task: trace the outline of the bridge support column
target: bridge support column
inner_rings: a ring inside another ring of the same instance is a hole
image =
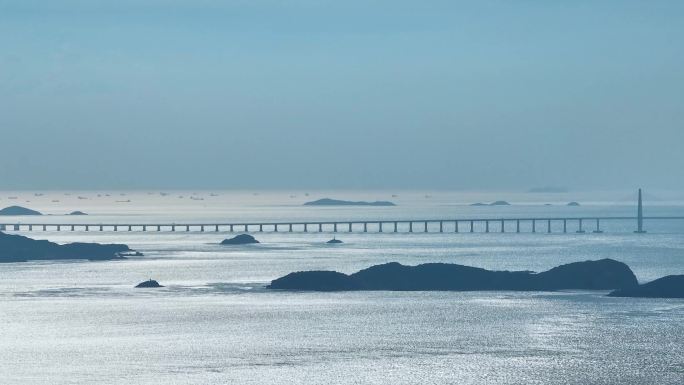
[[[229,227],[229,230],[231,233],[234,232],[234,225],[231,224]]]
[[[518,220],[520,219],[516,220],[516,233],[520,233],[520,220]]]
[[[398,230],[398,223],[396,222],[394,222],[394,232],[396,233]]]
[[[337,223],[334,223],[333,226],[333,232],[337,233]]]
[[[290,222],[289,227],[289,232],[292,232],[293,230],[293,226]]]
[[[260,224],[259,227],[259,232],[263,232],[263,224]]]
[[[319,223],[318,226],[318,231],[319,233],[322,232],[322,223]]]
[[[536,220],[533,219],[532,222],[532,233],[536,233]]]
[[[29,229],[28,227],[29,231],[32,231],[33,227],[32,225],[29,225]]]
[[[6,225],[0,225],[0,231],[5,231],[6,229]]]
[[[551,233],[551,220],[547,220],[547,233]]]
[[[215,232],[219,232],[219,226],[217,225],[215,225]]]
[[[274,232],[278,232],[278,224],[274,224]]]
[[[61,231],[61,225],[58,225],[57,227],[57,231]]]
[[[367,232],[367,222],[364,222],[364,229],[363,231],[364,233]]]
[[[157,232],[160,232],[161,230],[161,226],[158,225],[156,228],[157,228]]]
[[[351,234],[352,230],[352,224],[351,221],[348,225],[348,232],[350,232]]]
[[[305,222],[304,227],[304,232],[308,232],[308,226]]]
[[[43,225],[42,228],[43,231],[46,231],[46,225]]]
[[[564,219],[563,222],[563,232],[566,233],[567,233],[567,219]]]
[[[99,231],[103,231],[103,227],[101,224],[99,227]]]
[[[489,220],[487,220],[485,221],[486,225],[486,233],[489,233],[490,232],[489,225],[490,225]]]
[[[132,225],[131,227],[129,224],[128,229],[129,232],[132,231]]]
[[[577,233],[585,233],[585,231],[583,229],[583,219],[579,219],[579,230],[578,228]]]
[[[245,233],[249,232],[248,228],[248,224],[245,224],[244,227],[244,231]]]
[[[598,217],[596,220],[596,229],[592,232],[595,233],[603,233],[603,232],[600,228],[600,220]]]
[[[412,233],[413,231],[413,222],[409,222],[409,233]]]
[[[439,223],[439,232],[442,233],[443,233],[443,223],[441,220]]]
[[[455,222],[454,220],[455,227],[455,231],[453,232],[458,233],[459,231],[459,221],[457,220]]]
[[[424,232],[427,233],[428,231],[428,223],[426,220],[424,223]]]
[[[470,233],[473,233],[474,231],[474,221],[471,220],[470,223]]]
[[[19,231],[20,229],[20,225],[16,224],[18,225],[14,225],[14,229],[15,231]]]
[[[188,225],[186,225],[186,232],[189,232],[190,230],[190,226]]]
[[[176,226],[174,225],[171,226],[171,231],[174,232],[176,231]]]
[[[380,233],[384,232],[383,231],[382,222],[378,222],[378,228]]]
[[[144,232],[148,231],[146,230],[147,226],[145,225],[143,225],[142,230]]]
[[[203,225],[200,226],[200,231],[203,232],[205,231],[205,226]]]
[[[500,223],[501,225],[501,233],[504,233],[505,231],[505,221],[502,219]]]

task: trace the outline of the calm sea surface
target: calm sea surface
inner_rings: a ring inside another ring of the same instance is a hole
[[[84,241],[125,243],[146,255],[119,262],[41,262],[0,264],[0,384],[578,384],[684,384],[684,300],[606,298],[604,292],[382,292],[314,293],[270,292],[263,287],[273,279],[296,270],[329,269],[350,273],[374,264],[395,261],[403,263],[449,262],[502,270],[544,270],[563,263],[591,259],[612,258],[628,263],[642,283],[669,274],[684,274],[684,221],[646,224],[649,234],[633,235],[634,222],[602,223],[604,234],[588,234],[562,233],[559,223],[547,235],[545,222],[538,225],[538,233],[453,233],[453,223],[442,233],[336,234],[345,244],[325,246],[332,233],[253,233],[263,244],[225,248],[216,244],[231,234],[208,232],[21,232],[31,237],[59,242]],[[308,220],[409,219],[536,216],[635,215],[634,193],[616,192],[561,194],[407,192],[274,192],[167,192],[73,192],[1,192],[0,206],[23,205],[52,215],[41,217],[1,217],[0,222],[177,223]],[[647,196],[646,215],[684,215],[683,194],[664,193]],[[300,203],[327,196],[343,199],[393,200],[398,207],[302,207]],[[152,277],[167,287],[153,290],[133,289],[134,284]],[[515,204],[503,207],[470,207],[469,203],[503,199]],[[87,217],[63,216],[74,209],[89,212]],[[568,201],[580,201],[581,207],[565,207]]]

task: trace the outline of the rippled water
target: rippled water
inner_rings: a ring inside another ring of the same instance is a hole
[[[632,235],[632,223],[613,224],[604,234],[475,234],[431,233],[337,234],[345,243],[336,247],[323,244],[332,234],[274,233],[254,234],[263,244],[228,248],[216,244],[229,234],[203,233],[165,233],[31,232],[24,235],[61,242],[75,241],[124,242],[146,256],[111,262],[41,262],[0,264],[0,383],[5,384],[347,384],[351,383],[378,384],[645,384],[681,384],[684,380],[684,300],[606,298],[604,292],[520,293],[511,292],[463,293],[419,292],[291,293],[267,291],[263,286],[273,279],[295,270],[328,269],[349,272],[389,260],[410,264],[443,261],[496,269],[543,270],[565,262],[610,257],[629,263],[641,282],[669,274],[684,274],[684,223],[650,224],[648,235]],[[300,192],[297,197],[225,193],[215,197],[200,192],[205,201],[176,198],[180,193],[164,197],[128,192],[125,204],[84,192],[66,196],[22,197],[25,205],[55,214],[72,209],[84,209],[95,215],[77,221],[108,222],[141,222],[163,219],[198,222],[218,218],[234,220],[353,218],[404,218],[488,216],[503,217],[529,212],[545,215],[567,214],[572,208],[528,202],[514,206],[476,208],[462,205],[475,197],[452,195],[400,194],[396,208],[303,208],[289,202],[305,200]],[[586,205],[569,212],[574,215],[633,215],[632,205],[620,203]],[[647,214],[682,215],[684,209],[678,202],[649,207]],[[152,277],[168,287],[156,290],[132,289],[133,284]],[[385,195],[358,193],[359,199],[392,199]],[[67,221],[74,218],[51,216],[40,220]],[[11,218],[27,224],[36,218]],[[90,197],[76,201],[77,194]]]

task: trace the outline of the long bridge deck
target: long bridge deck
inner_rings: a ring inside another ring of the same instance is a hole
[[[210,223],[38,223],[0,222],[0,231],[115,231],[170,232],[178,231],[193,232],[314,232],[367,232],[400,232],[404,233],[451,232],[455,233],[464,232],[518,232],[559,232],[566,233],[571,232],[582,233],[589,231],[601,233],[601,222],[618,221],[635,221],[637,232],[643,232],[639,221],[661,221],[684,220],[684,217],[671,216],[629,217],[537,217],[503,218],[423,219],[328,221],[260,222]]]

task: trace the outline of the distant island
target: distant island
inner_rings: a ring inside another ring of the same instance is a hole
[[[26,237],[18,235],[12,235],[0,232],[0,263],[15,262],[24,262],[34,260],[63,260],[76,259],[99,260],[111,260],[126,259],[125,255],[143,255],[130,249],[127,245],[119,244],[77,243],[66,244],[62,245],[45,240],[36,240]]]
[[[327,198],[317,200],[304,203],[305,206],[396,206],[396,204],[392,202],[388,201],[377,201],[373,202],[359,201],[351,201],[339,200]]]
[[[621,289],[611,292],[608,296],[615,297],[632,297],[655,298],[684,298],[684,275],[672,275],[660,278],[645,284]]]
[[[17,216],[40,215],[44,215],[37,211],[29,209],[24,207],[18,206],[10,206],[0,210],[0,215],[9,216]]]
[[[576,202],[572,201],[574,202],[569,202],[567,205],[567,206],[576,207],[580,206],[580,203]]]
[[[74,211],[70,213],[67,215],[78,216],[87,215],[87,214],[81,211]]]
[[[151,279],[148,280],[140,283],[135,286],[135,288],[160,288],[165,286],[160,285],[158,281]]]
[[[508,202],[499,200],[501,201],[497,201],[490,203],[485,203],[479,202],[471,204],[471,206],[505,206],[512,205]]]
[[[596,290],[624,289],[638,286],[636,276],[626,264],[610,259],[603,260],[578,262],[562,265],[540,273],[525,271],[492,271],[480,268],[444,263],[431,263],[414,266],[406,266],[395,262],[374,266],[349,275],[333,271],[317,271],[295,272],[272,281],[268,289],[323,291],[376,290],[401,291],[474,291],[497,290],[526,291],[551,291],[569,289]]]
[[[261,243],[252,236],[248,234],[241,234],[232,238],[223,240],[220,245],[239,245],[252,244],[256,244]]]

